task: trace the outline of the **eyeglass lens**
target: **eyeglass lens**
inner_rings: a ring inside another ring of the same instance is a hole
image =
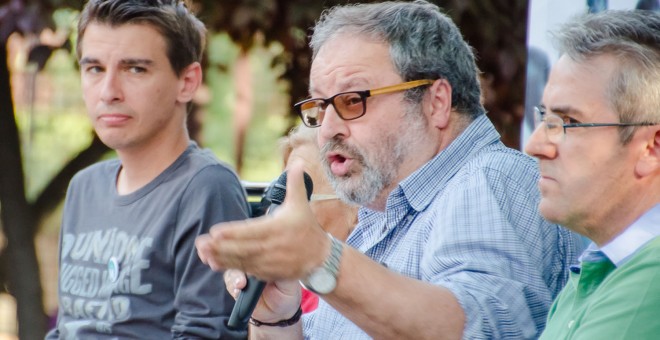
[[[545,123],[545,131],[550,141],[555,143],[560,141],[563,134],[563,121],[560,117],[553,114],[549,114],[543,111],[537,107],[534,110],[534,114],[535,128],[537,128],[542,124],[540,123]]]
[[[358,118],[364,114],[364,100],[365,98],[358,93],[350,92],[338,94],[328,100],[333,106],[340,117],[345,120],[350,120]],[[328,103],[321,99],[315,99],[302,104],[300,108],[305,123],[310,126],[317,126],[322,123]]]

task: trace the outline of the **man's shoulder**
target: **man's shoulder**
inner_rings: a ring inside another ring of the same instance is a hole
[[[194,147],[186,155],[183,163],[188,164],[183,169],[188,171],[195,177],[201,176],[206,177],[212,177],[235,181],[239,182],[239,177],[231,166],[225,162],[219,160],[211,150]]]
[[[566,285],[555,302],[546,328],[541,339],[549,339],[566,338],[569,333],[574,338],[592,339],[609,338],[643,339],[650,338],[655,339],[660,329],[660,323],[656,322],[658,306],[660,301],[660,237],[656,237],[648,243],[628,261],[609,274],[596,290],[586,297],[581,296],[582,303],[578,304],[573,303],[580,292],[577,280],[573,280]],[[575,322],[574,330],[564,326],[570,322]]]
[[[440,194],[435,197],[433,205],[443,207],[438,211],[444,211],[450,206],[459,207],[463,204],[484,204],[494,199],[501,205],[506,201],[515,205],[522,204],[532,212],[536,211],[539,197],[538,184],[539,173],[537,163],[526,155],[516,150],[502,146],[500,147],[489,147],[471,156],[456,172],[440,190]],[[455,203],[448,205],[448,200]]]
[[[511,148],[499,143],[485,148],[476,154],[468,161],[467,166],[474,167],[486,167],[504,169],[514,169],[519,167],[529,168],[534,171],[537,167],[537,162],[531,157],[518,150]]]
[[[627,271],[641,272],[640,271],[647,273],[654,274],[656,280],[660,283],[660,236],[656,236],[650,240],[640,248],[638,252],[631,256],[631,258],[619,268],[622,272]],[[626,272],[626,276],[634,274]],[[660,285],[657,286],[658,290],[660,290]]]
[[[489,178],[493,177],[514,179],[521,183],[536,184],[539,174],[537,161],[525,154],[517,150],[499,144],[490,146],[481,150],[470,158],[465,163],[457,173],[456,179],[460,181],[469,181],[478,178],[474,176],[484,175]]]
[[[239,201],[246,201],[245,193],[238,175],[231,166],[224,162],[219,160],[210,150],[197,148],[196,147],[186,154],[180,165],[171,173],[186,189],[184,191],[197,197],[206,196],[208,200],[211,196],[220,199],[224,202],[230,202],[229,197],[233,197]]]
[[[84,168],[76,173],[72,178],[72,182],[81,182],[93,180],[97,180],[100,178],[114,178],[114,176],[119,169],[120,163],[118,159],[110,159],[95,163]]]
[[[188,161],[200,167],[210,166],[218,166],[223,169],[226,169],[233,172],[233,168],[229,164],[225,162],[220,160],[210,149],[205,148],[193,147],[187,155]]]

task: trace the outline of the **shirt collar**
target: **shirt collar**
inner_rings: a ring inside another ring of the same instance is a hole
[[[623,232],[607,244],[600,249],[617,267],[623,264],[647,242],[660,235],[660,204],[656,204],[655,206],[646,212]],[[588,248],[596,248],[595,244],[592,243]]]
[[[400,183],[397,189],[393,190],[388,199],[388,205],[391,198],[400,194],[398,188],[402,190],[412,208],[418,211],[424,210],[432,201],[435,196],[462,167],[472,158],[471,156],[487,146],[499,142],[500,136],[486,115],[480,115],[446,148]]]

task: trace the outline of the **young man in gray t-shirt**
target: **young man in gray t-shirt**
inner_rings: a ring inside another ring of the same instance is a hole
[[[102,141],[117,152],[118,158],[91,166],[75,175],[68,190],[61,229],[58,324],[46,338],[221,338],[230,332],[224,326],[233,306],[233,300],[225,291],[221,274],[214,273],[199,260],[194,248],[194,239],[219,222],[248,218],[249,208],[237,175],[207,151],[202,150],[189,138],[186,128],[187,107],[202,79],[200,62],[205,32],[203,24],[179,1],[113,0],[91,0],[82,12],[79,24],[77,53],[81,70],[83,97],[94,129]]]

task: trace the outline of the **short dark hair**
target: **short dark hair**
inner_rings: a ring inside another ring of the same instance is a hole
[[[167,46],[166,54],[175,73],[179,76],[184,69],[192,63],[201,61],[205,43],[206,29],[203,23],[189,11],[184,1],[176,0],[90,0],[85,6],[78,21],[77,56],[80,60],[82,49],[82,43],[86,28],[91,23],[98,23],[113,26],[128,24],[147,24],[156,29],[165,39]]]

